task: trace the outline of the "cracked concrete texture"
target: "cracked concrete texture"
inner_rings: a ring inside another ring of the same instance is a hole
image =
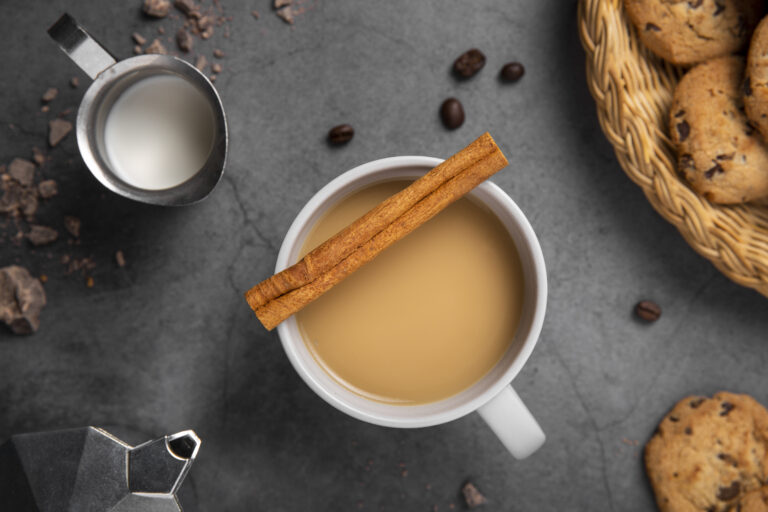
[[[195,43],[209,58],[215,47],[226,53],[216,85],[227,109],[232,137],[226,176],[206,201],[190,208],[164,209],[129,202],[104,190],[84,169],[72,135],[53,150],[40,175],[58,180],[61,194],[42,206],[38,219],[60,229],[63,214],[82,218],[81,244],[68,245],[65,237],[51,247],[36,249],[3,241],[0,265],[21,262],[35,274],[47,274],[48,303],[37,335],[20,339],[0,330],[0,439],[19,432],[93,424],[108,427],[131,442],[191,427],[204,439],[200,457],[182,494],[186,510],[427,510],[461,506],[459,488],[470,478],[489,499],[488,510],[649,510],[654,506],[641,464],[642,446],[665,411],[683,395],[724,389],[749,393],[768,404],[763,378],[768,361],[767,300],[726,280],[653,211],[639,190],[623,175],[598,125],[586,86],[573,1],[429,0],[407,3],[315,0],[291,28],[270,13],[269,2],[221,1],[233,18],[229,39],[218,28],[211,41]],[[541,341],[515,385],[549,436],[543,449],[525,462],[513,461],[476,414],[431,429],[393,430],[368,425],[344,416],[315,396],[293,371],[274,333],[265,333],[245,304],[241,292],[271,273],[282,237],[303,204],[324,184],[347,169],[376,158],[410,153],[446,157],[488,129],[506,152],[512,164],[493,179],[525,210],[541,241],[549,271],[550,299]],[[152,36],[160,25],[171,38],[179,22],[143,20],[137,2],[34,2],[0,4],[0,31],[5,35],[5,71],[0,77],[0,164],[45,145],[48,116],[39,112],[41,95],[51,85],[60,89],[49,116],[78,103],[88,81],[47,38],[44,30],[66,8],[120,58],[131,55],[131,32]],[[485,69],[473,79],[458,83],[449,76],[452,60],[469,47],[480,47],[489,58]],[[443,131],[436,112],[445,96],[460,97],[468,116],[464,127],[454,132]],[[85,288],[81,275],[66,275],[59,259],[62,254],[95,258],[94,288]],[[344,121],[354,125],[357,135],[347,147],[332,150],[323,142],[329,127]],[[642,325],[630,315],[635,301],[653,298],[664,308],[660,322]],[[509,87],[496,81],[500,65],[513,59],[526,64],[524,80]],[[128,263],[122,270],[114,264],[114,251],[123,250]],[[67,85],[72,75],[81,77],[78,90]],[[254,7],[262,13],[258,21],[249,16]]]

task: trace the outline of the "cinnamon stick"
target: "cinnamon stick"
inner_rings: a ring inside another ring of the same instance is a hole
[[[400,192],[390,197],[306,255],[299,262],[263,281],[252,288],[245,294],[246,300],[254,311],[271,300],[311,282],[336,265],[360,246],[381,231],[418,202],[455,176],[482,162],[487,161],[486,166],[498,161],[499,157],[504,158],[490,135],[486,132],[468,146],[443,162]]]
[[[382,251],[417,228],[509,163],[488,133],[453,157],[461,161],[462,167],[460,171],[418,200],[377,233],[359,243],[347,254],[310,281],[276,297],[257,307],[249,302],[264,327],[270,330],[320,296],[366,263],[372,260]],[[401,193],[391,197],[333,237],[322,245],[338,243],[346,245],[350,242],[342,237],[340,242],[333,242],[340,234],[347,233],[355,240],[355,225],[363,231],[362,238],[369,232],[368,227],[359,222],[384,205],[398,204],[402,199],[395,200]],[[328,247],[328,254],[339,254],[337,247]]]

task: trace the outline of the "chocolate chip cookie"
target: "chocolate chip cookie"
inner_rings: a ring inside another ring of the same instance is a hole
[[[751,122],[760,132],[766,141],[768,138],[768,16],[760,22],[753,35],[748,54],[743,90],[743,96],[746,114]]]
[[[656,54],[674,64],[687,65],[736,52],[746,47],[752,31],[759,21],[764,11],[763,0],[624,0],[624,4],[629,17],[637,29],[639,37],[648,48]]]
[[[645,466],[655,494],[658,505],[662,512],[698,511],[721,512],[736,510],[747,511],[764,511],[768,490],[765,484],[768,473],[768,412],[750,396],[721,392],[710,398],[692,396],[681,400],[663,419],[645,448]]]
[[[749,122],[744,112],[741,91],[744,62],[741,57],[721,57],[696,66],[683,77],[676,88],[670,114],[670,136],[677,149],[679,170],[691,184],[692,188],[713,203],[732,204],[746,202],[768,195],[768,146]]]

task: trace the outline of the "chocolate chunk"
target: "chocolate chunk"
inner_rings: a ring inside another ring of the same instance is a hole
[[[146,44],[147,41],[145,37],[144,37],[140,34],[136,32],[132,33],[132,38],[134,42],[138,45],[142,45]]]
[[[38,329],[40,314],[46,303],[46,296],[42,285],[39,280],[33,278],[25,268],[18,266],[8,266],[0,269],[0,320],[4,323],[16,334],[31,334]]]
[[[41,198],[48,199],[54,196],[58,193],[57,182],[52,179],[41,181],[38,185],[38,191]]]
[[[213,52],[213,56],[216,58],[220,59],[224,57],[224,53],[219,49],[215,49]]]
[[[676,113],[675,113],[674,117],[678,118],[684,116],[686,111],[685,110],[681,110]]]
[[[650,22],[646,24],[645,29],[647,31],[661,31],[661,28],[658,26]]]
[[[69,83],[72,88],[77,88],[79,85],[79,78],[77,77],[72,77]]]
[[[676,127],[679,137],[679,142],[685,141],[689,135],[690,131],[690,127],[686,120],[681,122],[677,124]]]
[[[158,18],[162,18],[168,15],[171,5],[168,0],[144,0],[143,11],[147,15]]]
[[[454,73],[460,78],[466,79],[472,77],[484,67],[486,60],[486,56],[479,50],[474,48],[467,51],[461,55],[454,61],[453,68]]]
[[[58,232],[54,229],[46,226],[38,225],[32,225],[30,232],[26,235],[28,239],[33,245],[38,246],[46,245],[55,241],[58,237]]]
[[[180,28],[176,35],[176,41],[178,46],[180,50],[184,52],[188,52],[192,49],[193,43],[193,38],[184,28]]]
[[[478,507],[487,503],[487,500],[471,482],[467,482],[462,488],[462,493],[467,505],[470,509]]]
[[[64,225],[66,229],[73,237],[78,238],[80,233],[81,221],[77,217],[71,216],[64,216]]]
[[[199,11],[197,7],[192,0],[174,0],[174,6],[179,10],[186,16],[190,17]]]
[[[521,63],[517,62],[511,62],[506,64],[501,68],[500,75],[501,79],[506,82],[513,83],[518,81],[524,75],[525,71],[524,67]]]
[[[644,300],[636,303],[634,310],[636,315],[641,319],[647,322],[655,322],[661,317],[661,308],[654,302],[648,300]]]
[[[728,464],[732,465],[734,467],[738,467],[738,462],[735,457],[729,454],[721,453],[717,455],[719,459],[722,460]]]
[[[732,403],[728,402],[722,402],[721,406],[722,410],[719,415],[722,416],[727,416],[735,407]]]
[[[722,501],[728,501],[733,499],[739,496],[741,488],[739,481],[734,481],[727,487],[720,487],[717,494],[717,498]]]
[[[48,140],[51,147],[54,147],[60,143],[69,133],[73,127],[72,123],[63,119],[57,118],[49,121],[49,136]]]
[[[32,150],[33,160],[38,166],[42,166],[43,165],[45,161],[45,157],[42,151],[38,148],[33,146]]]
[[[441,104],[440,113],[441,119],[446,129],[453,130],[459,128],[463,123],[465,119],[465,116],[462,104],[455,98],[448,98]]]
[[[55,99],[58,94],[58,89],[56,88],[48,88],[42,96],[41,99],[43,102],[47,103]]]
[[[724,173],[724,171],[720,164],[716,162],[714,166],[706,171],[705,172],[704,174],[707,179],[712,179],[715,174],[718,173]]]
[[[695,398],[689,402],[690,408],[694,409],[698,408],[706,399],[704,398]]]
[[[24,186],[28,186],[32,184],[34,180],[35,166],[31,161],[19,158],[15,158],[10,164],[8,170],[9,175],[19,183]]]
[[[294,18],[292,8],[289,4],[276,11],[277,16],[281,18],[285,22],[289,24],[294,24]]]
[[[159,39],[154,39],[152,43],[144,50],[144,53],[149,54],[167,54],[167,50]]]
[[[120,267],[125,267],[126,263],[126,261],[123,253],[121,250],[117,250],[115,254],[115,260],[119,268]]]
[[[751,96],[753,93],[751,86],[751,80],[749,76],[747,76],[744,81],[743,83],[742,90],[744,95],[747,96]]]
[[[687,427],[684,429],[684,433],[687,435],[692,435],[692,429],[691,427]]]
[[[352,126],[348,124],[344,124],[333,127],[329,132],[328,135],[328,140],[330,144],[335,145],[340,145],[348,143],[354,136],[354,130]]]
[[[725,10],[725,5],[718,2],[715,2],[715,10],[713,16],[717,16],[718,15]]]
[[[211,64],[211,71],[214,73],[221,73],[222,69],[222,66],[219,64],[214,62],[214,63]]]
[[[208,64],[208,62],[205,56],[203,55],[199,55],[196,60],[195,62],[195,66],[199,71],[203,72],[205,68]]]

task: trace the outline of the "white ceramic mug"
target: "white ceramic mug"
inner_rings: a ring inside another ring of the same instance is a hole
[[[295,316],[278,325],[278,333],[289,359],[303,380],[321,397],[339,410],[358,419],[378,425],[403,428],[425,427],[449,422],[474,411],[478,412],[514,457],[522,459],[536,451],[544,442],[545,434],[510,384],[530,355],[538,339],[542,326],[546,307],[547,287],[545,266],[539,242],[524,214],[504,191],[487,180],[468,194],[491,209],[506,227],[519,253],[524,277],[524,305],[515,338],[506,353],[490,372],[472,386],[457,394],[439,401],[420,405],[394,405],[373,401],[351,391],[325,372],[308,349],[298,328]],[[402,156],[377,160],[357,167],[341,175],[322,188],[302,209],[286,234],[277,259],[276,272],[296,262],[305,239],[315,224],[329,208],[354,192],[378,182],[420,177],[443,161],[436,158],[417,156]]]

